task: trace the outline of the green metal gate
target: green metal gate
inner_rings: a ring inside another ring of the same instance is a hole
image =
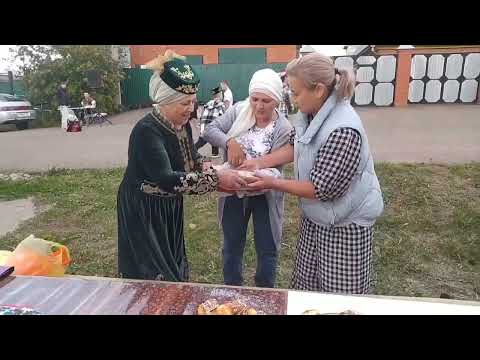
[[[21,80],[14,80],[13,82],[13,86],[14,94],[20,96],[26,96],[25,83]],[[7,82],[0,82],[0,93],[5,93],[10,94],[11,92],[10,84]]]
[[[125,72],[126,72],[124,80],[122,80],[121,85],[121,97],[122,105],[126,106],[145,105],[151,103],[149,96],[149,81],[153,71],[146,69],[140,69],[136,68],[134,69],[126,69]]]
[[[273,64],[222,64],[200,65],[192,65],[199,75],[201,81],[197,98],[200,103],[204,103],[211,99],[211,89],[219,85],[220,81],[227,80],[234,95],[234,101],[239,101],[245,99],[248,95],[248,86],[253,73],[258,70],[265,68],[270,68],[278,72],[283,70],[287,65],[284,63],[277,63]],[[126,76],[121,85],[122,93],[122,105],[127,106],[144,105],[151,104],[148,91],[149,81],[152,74],[152,70],[134,68],[136,69],[126,69]]]

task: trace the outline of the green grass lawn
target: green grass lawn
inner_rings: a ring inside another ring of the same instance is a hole
[[[374,249],[377,284],[375,293],[385,295],[419,296],[438,297],[442,292],[458,299],[479,300],[480,292],[480,163],[457,166],[376,164],[385,200],[385,213],[376,224]],[[74,274],[117,277],[116,240],[117,236],[116,193],[123,174],[123,169],[107,170],[53,170],[28,182],[0,181],[0,200],[11,200],[33,196],[37,205],[50,205],[49,210],[24,223],[14,232],[0,238],[0,250],[11,250],[29,234],[66,244],[70,249],[73,261],[67,273]],[[221,236],[216,217],[216,195],[210,194],[202,196],[186,196],[185,224],[187,248],[191,269],[191,280],[195,282],[222,283]],[[286,215],[283,240],[277,278],[278,287],[287,288],[289,285],[298,233],[299,215],[296,198],[288,195],[286,199]],[[245,257],[245,285],[254,285],[255,255],[252,232],[250,228]]]

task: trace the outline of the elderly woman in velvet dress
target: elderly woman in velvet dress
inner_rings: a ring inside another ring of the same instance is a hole
[[[217,171],[203,160],[193,146],[192,131],[188,121],[196,101],[199,79],[193,68],[181,57],[168,50],[164,56],[159,56],[147,64],[147,68],[154,70],[149,86],[149,92],[154,104],[153,110],[138,122],[131,132],[128,151],[128,164],[118,192],[117,202],[118,224],[118,267],[121,278],[152,279],[171,281],[187,281],[189,277],[189,269],[186,255],[183,226],[183,195],[199,195],[218,190],[234,190],[246,186],[246,182],[234,172],[230,170]]]

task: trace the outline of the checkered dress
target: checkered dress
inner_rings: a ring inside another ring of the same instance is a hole
[[[216,118],[223,115],[225,113],[226,109],[225,110],[225,105],[222,101],[218,100],[210,100],[204,107],[203,112],[200,118],[200,123],[207,124],[211,122]]]
[[[343,227],[324,227],[316,224],[304,216],[301,221],[300,232],[291,287],[298,290],[363,294],[371,292],[373,270],[372,253],[373,227],[364,227],[352,223]],[[319,150],[314,167],[311,171],[310,178],[315,187],[315,193],[318,199],[322,201],[332,200],[345,194],[350,185],[360,161],[361,137],[356,130],[349,128],[339,128],[332,132],[324,146]],[[295,130],[290,135],[290,145],[294,143]]]
[[[288,90],[284,88],[284,90],[282,94],[283,99],[282,100],[279,104],[278,109],[281,112],[288,118],[288,116],[291,110],[291,104],[289,95]]]

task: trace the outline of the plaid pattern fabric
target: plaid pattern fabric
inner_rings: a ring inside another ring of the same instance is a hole
[[[352,223],[343,227],[323,227],[312,222],[307,218],[302,218],[300,237],[298,243],[294,271],[292,279],[292,288],[300,290],[362,294],[369,293],[373,285],[373,268],[372,257],[373,227],[363,227]],[[310,174],[310,179],[315,187],[315,193],[318,199],[324,201],[332,200],[344,195],[350,185],[360,161],[361,137],[356,130],[349,128],[339,128],[331,133],[327,141],[318,152],[314,166]],[[295,130],[291,130],[289,143],[294,145]]]
[[[349,128],[339,128],[331,133],[327,141],[318,152],[315,164],[310,174],[310,179],[315,187],[315,193],[318,199],[325,201],[331,200],[343,196],[350,185],[360,161],[361,140],[361,136],[356,130]]]
[[[294,127],[293,127],[289,134],[289,136],[288,143],[293,146],[294,146],[296,132]]]
[[[310,178],[315,187],[315,193],[318,199],[325,201],[331,200],[343,196],[346,192],[355,174],[355,172],[360,162],[361,138],[360,134],[355,130],[351,128],[339,128],[331,133],[327,141],[318,152],[315,164],[311,171]],[[289,134],[289,144],[293,146],[296,133],[294,127]]]
[[[289,94],[288,89],[286,89],[284,88],[282,96],[283,96],[283,101],[280,102],[278,108],[279,111],[281,112],[288,118],[289,113],[292,109],[291,108],[291,103]]]
[[[207,124],[214,120],[216,118],[223,115],[225,113],[226,109],[225,110],[225,105],[222,101],[218,100],[211,100],[205,104],[204,109],[200,118],[200,123],[204,123]]]
[[[295,263],[291,286],[293,289],[300,290],[357,294],[366,294],[371,292],[373,285],[373,263],[372,259],[373,227],[364,227],[354,224],[343,227],[322,227],[312,222],[307,218],[302,218],[300,238],[297,244]]]
[[[289,111],[287,105],[284,101],[283,101],[279,103],[278,110],[282,113],[287,117],[288,117]]]

